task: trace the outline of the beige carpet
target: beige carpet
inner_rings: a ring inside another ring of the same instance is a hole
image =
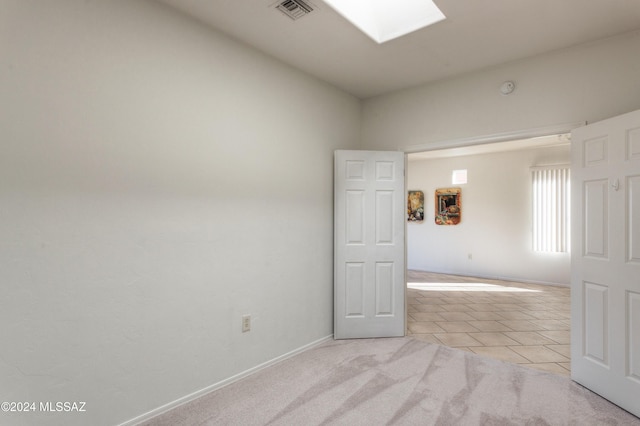
[[[326,343],[148,421],[143,425],[385,425],[640,425],[639,419],[564,377],[487,358],[463,351],[408,338],[331,341]]]

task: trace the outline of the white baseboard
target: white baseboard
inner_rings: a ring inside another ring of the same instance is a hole
[[[266,368],[313,348],[334,338],[332,334],[277,357],[240,373],[195,392],[180,398],[118,425],[119,426],[133,426],[148,420],[188,402],[192,401],[198,398],[260,371]]]
[[[524,278],[518,277],[514,277],[494,275],[493,276],[471,273],[462,273],[458,271],[439,271],[429,270],[429,271],[417,269],[410,269],[419,272],[429,272],[448,275],[453,275],[471,277],[482,279],[491,279],[505,281],[509,281],[520,282],[530,284],[535,284],[553,286],[566,287],[570,287],[570,283],[563,283],[549,282],[538,280],[532,280]]]

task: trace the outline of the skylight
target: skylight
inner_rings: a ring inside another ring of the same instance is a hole
[[[428,26],[445,19],[444,15],[431,0],[322,0],[354,25],[378,43],[382,43]]]

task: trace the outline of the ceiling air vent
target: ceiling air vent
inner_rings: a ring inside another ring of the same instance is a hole
[[[313,8],[307,3],[301,0],[286,0],[279,3],[276,8],[292,19],[296,20],[312,12]]]

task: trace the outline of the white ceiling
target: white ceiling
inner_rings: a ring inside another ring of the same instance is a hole
[[[360,98],[366,98],[519,59],[635,30],[640,29],[640,0],[434,0],[448,19],[384,44],[377,44],[320,0],[304,0],[317,7],[312,13],[294,21],[274,8],[279,3],[272,0],[159,0],[237,39]]]

